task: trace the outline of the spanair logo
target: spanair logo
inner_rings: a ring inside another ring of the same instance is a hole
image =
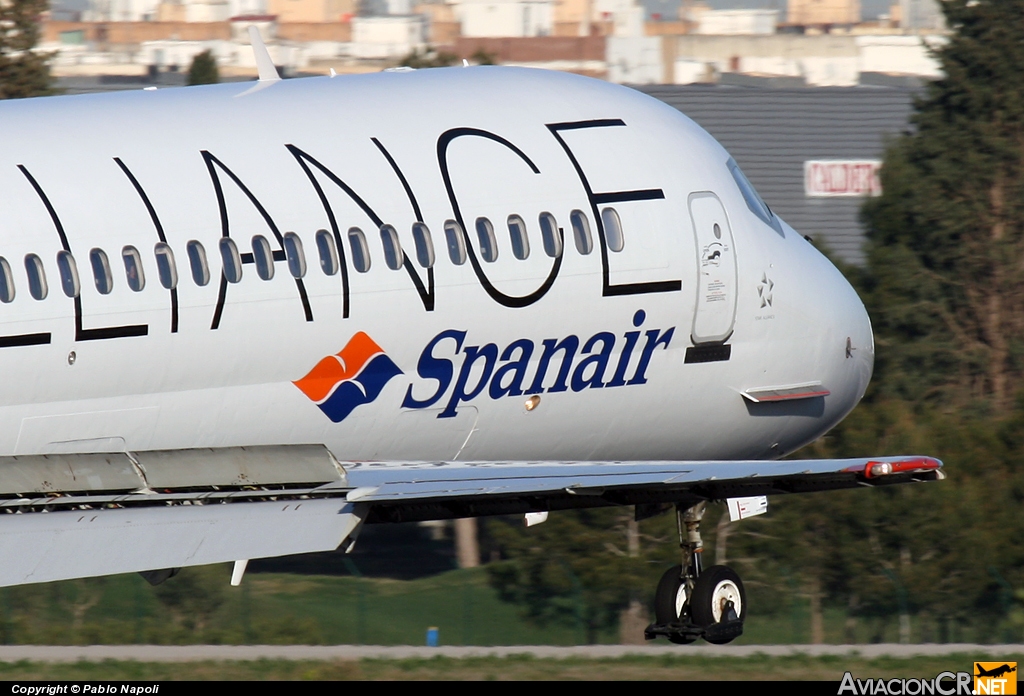
[[[1017,662],[974,662],[974,694],[983,695],[993,694],[1008,695],[1017,694]]]
[[[658,349],[668,350],[676,327],[641,329],[648,315],[641,309],[633,313],[632,324],[636,330],[624,332],[620,337],[609,331],[600,331],[585,339],[573,334],[538,341],[523,337],[501,346],[495,343],[478,343],[464,330],[448,329],[437,334],[425,346],[416,364],[415,378],[408,385],[400,408],[413,410],[436,408],[438,419],[455,418],[461,406],[477,400],[528,397],[534,405],[542,394],[638,386],[648,383],[648,371]],[[322,359],[305,377],[293,383],[335,423],[341,422],[358,406],[374,401],[391,379],[404,373],[369,336],[359,331],[339,354]]]
[[[358,406],[372,402],[377,398],[389,380],[404,373],[365,332],[357,332],[338,354],[325,357],[305,376],[293,383],[309,398],[335,423],[341,422]]]

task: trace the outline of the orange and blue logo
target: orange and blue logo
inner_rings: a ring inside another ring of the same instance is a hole
[[[375,401],[389,380],[404,373],[365,332],[357,332],[339,353],[322,359],[307,375],[293,383],[309,398],[335,423],[342,421],[358,406]]]

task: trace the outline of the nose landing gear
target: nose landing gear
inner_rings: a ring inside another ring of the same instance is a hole
[[[699,528],[706,506],[705,501],[683,510],[677,505],[676,514],[683,562],[665,572],[658,585],[655,598],[655,622],[645,629],[645,638],[649,640],[662,635],[675,644],[689,644],[702,637],[709,643],[722,644],[730,642],[742,634],[746,610],[745,590],[739,576],[727,566],[713,566],[703,570],[701,560],[703,548]]]

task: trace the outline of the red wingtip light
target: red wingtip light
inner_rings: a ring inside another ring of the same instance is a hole
[[[893,470],[893,465],[888,462],[877,462],[875,463],[869,463],[865,468],[865,477],[870,478],[892,474]]]
[[[931,457],[915,457],[897,461],[889,462],[869,461],[864,468],[864,477],[873,478],[898,473],[938,470],[941,466],[941,462]]]

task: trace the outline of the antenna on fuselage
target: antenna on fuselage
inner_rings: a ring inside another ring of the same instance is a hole
[[[262,83],[280,82],[281,78],[256,25],[250,25],[248,29],[250,38],[259,75],[258,80]]]

